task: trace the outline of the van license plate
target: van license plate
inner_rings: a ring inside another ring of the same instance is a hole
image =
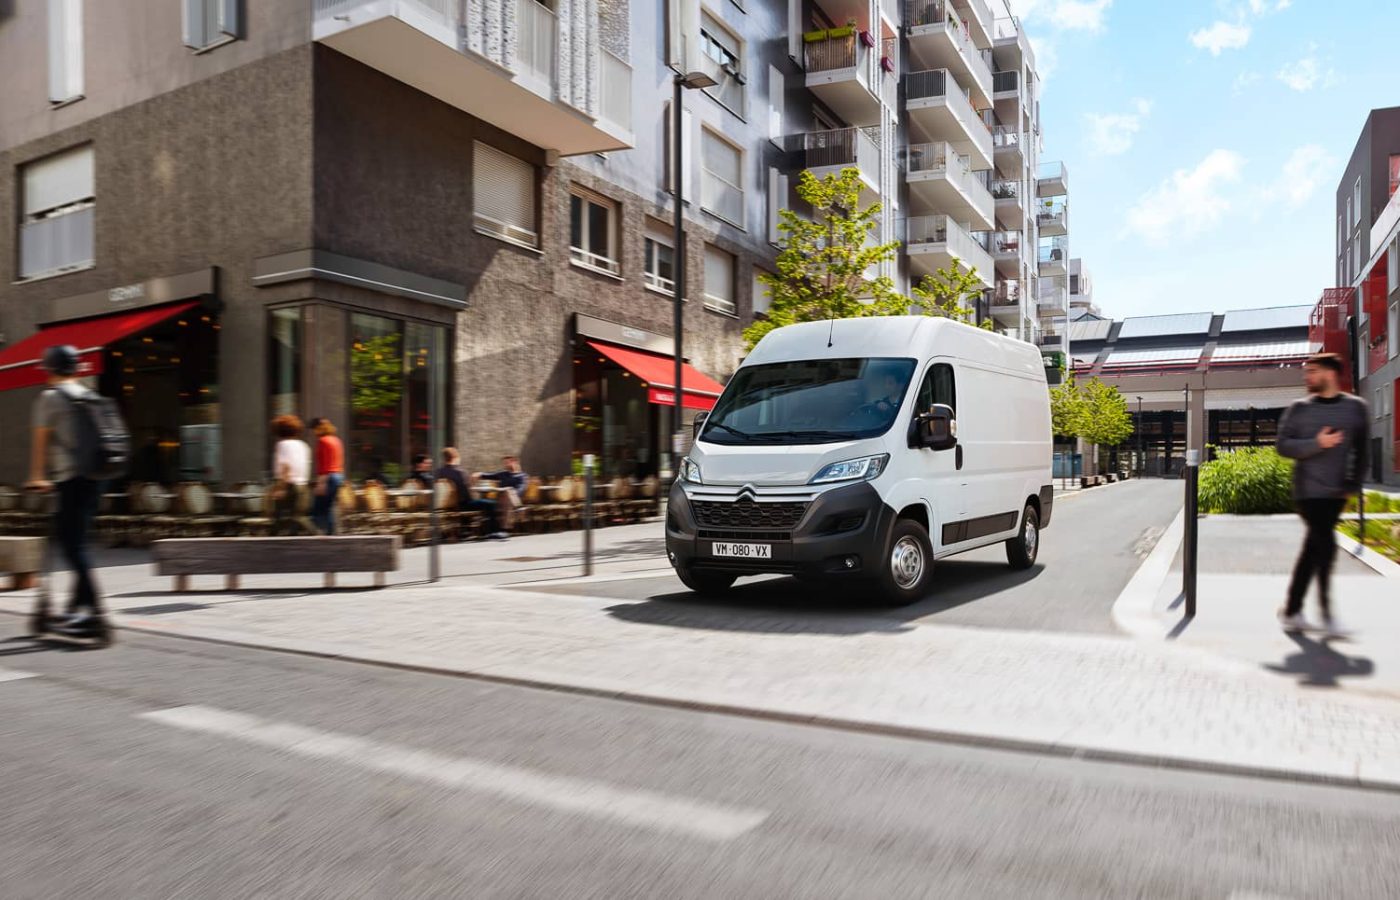
[[[725,543],[717,542],[712,544],[712,554],[717,557],[725,557],[749,559],[772,559],[772,546],[768,544],[740,543]]]

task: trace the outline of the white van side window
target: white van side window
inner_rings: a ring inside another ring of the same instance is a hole
[[[935,404],[946,404],[957,413],[955,372],[950,364],[938,363],[930,367],[920,387],[916,405],[916,412],[926,412]]]

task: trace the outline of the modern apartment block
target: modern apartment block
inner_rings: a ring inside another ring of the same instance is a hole
[[[1079,257],[1070,260],[1069,277],[1069,299],[1071,319],[1077,319],[1086,313],[1093,316],[1100,316],[1100,309],[1094,299],[1093,280],[1091,272]]]
[[[0,199],[16,216],[0,235],[0,411],[19,422],[38,387],[37,352],[60,339],[81,346],[87,371],[102,392],[121,398],[138,439],[152,454],[177,457],[160,475],[237,482],[267,473],[268,418],[281,412],[331,416],[346,437],[351,475],[402,470],[413,455],[454,442],[474,467],[517,452],[534,472],[564,472],[581,452],[600,455],[605,475],[665,473],[672,468],[672,403],[679,387],[687,410],[705,409],[742,357],[741,329],[765,308],[758,275],[774,266],[779,208],[796,207],[795,175],[855,166],[884,211],[880,237],[907,244],[890,272],[902,285],[956,259],[976,268],[986,292],[978,313],[1031,342],[1066,308],[1067,229],[1064,167],[1040,165],[1039,80],[1027,37],[1003,1],[776,0],[268,0],[254,4],[226,0],[55,0],[0,6]],[[686,259],[682,385],[674,385],[673,291],[679,254]],[[684,91],[680,134],[671,127],[675,72],[704,72],[713,86]],[[24,477],[23,441],[0,447],[0,482]],[[676,248],[672,222],[678,192],[685,217],[684,246]],[[685,163],[672,171],[677,141]]]
[[[1352,359],[1360,379],[1355,392],[1370,402],[1373,417],[1370,480],[1400,485],[1400,455],[1395,451],[1400,438],[1396,408],[1400,403],[1400,107],[1373,110],[1367,117],[1336,192],[1336,288],[1324,292],[1313,315],[1312,339],[1316,345]],[[1354,343],[1347,327],[1348,318],[1354,321]]]

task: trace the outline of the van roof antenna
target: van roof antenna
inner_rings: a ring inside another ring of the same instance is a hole
[[[833,316],[830,321],[829,328],[828,344],[828,348],[830,348],[834,345],[832,339],[834,331],[834,325],[835,317]]]

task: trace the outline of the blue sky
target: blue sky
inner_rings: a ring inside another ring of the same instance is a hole
[[[1064,160],[1070,176],[1070,253],[1083,259],[1093,275],[1096,300],[1106,315],[1121,316],[1312,303],[1334,279],[1334,192],[1369,109],[1400,104],[1400,0],[1010,0],[1031,36],[1045,83],[1042,110],[1045,161]]]

